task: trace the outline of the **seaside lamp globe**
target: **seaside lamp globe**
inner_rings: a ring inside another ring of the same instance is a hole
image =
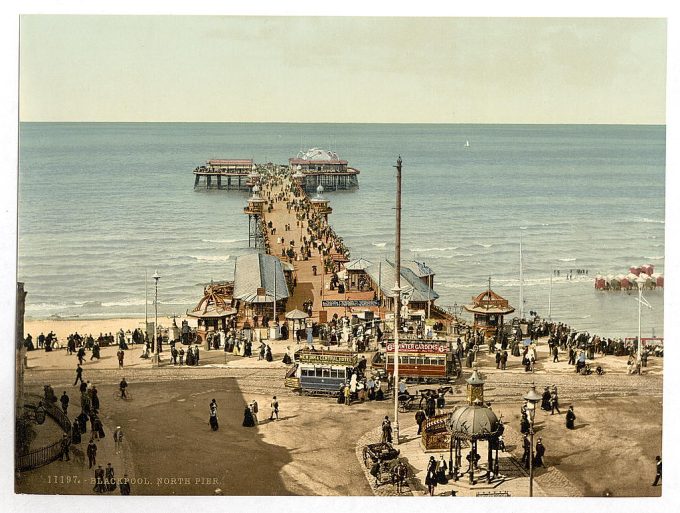
[[[157,270],[156,270],[153,276],[153,278],[157,283],[158,281],[159,280],[161,276],[159,275]]]
[[[535,414],[536,405],[542,398],[542,396],[538,394],[536,390],[535,385],[532,385],[531,389],[522,397],[527,401],[527,412],[532,420],[532,422]]]

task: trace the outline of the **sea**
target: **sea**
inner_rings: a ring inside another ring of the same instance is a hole
[[[638,293],[596,291],[594,275],[627,274],[629,267],[652,263],[657,273],[664,273],[665,227],[665,126],[565,125],[209,123],[20,123],[19,160],[18,277],[27,291],[27,318],[96,318],[141,317],[153,310],[154,272],[158,271],[158,314],[183,314],[200,300],[206,282],[233,279],[235,257],[254,251],[248,247],[248,219],[242,212],[249,194],[243,192],[194,189],[192,169],[212,158],[250,158],[259,163],[285,163],[300,151],[315,147],[332,150],[360,171],[358,188],[351,191],[325,191],[332,208],[331,223],[350,249],[352,258],[394,259],[396,175],[394,166],[399,155],[403,159],[402,258],[423,261],[434,270],[438,305],[457,310],[489,286],[518,309],[521,288],[525,314],[531,311],[589,332],[612,337],[636,337],[638,328]],[[663,337],[663,288],[643,292],[649,305],[641,308],[640,320],[643,337]]]

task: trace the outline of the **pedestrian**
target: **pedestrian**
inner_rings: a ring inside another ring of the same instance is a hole
[[[401,494],[404,485],[408,474],[408,470],[403,460],[400,460],[398,464],[394,469],[394,485],[395,483],[397,493]]]
[[[429,495],[433,497],[437,484],[437,463],[434,456],[430,456],[427,467],[426,474],[425,483],[427,486]]]
[[[551,394],[550,404],[551,408],[551,415],[553,415],[556,410],[558,414],[560,414],[558,396],[556,387],[553,386],[553,388]]]
[[[127,474],[124,474],[123,478],[120,481],[119,485],[120,494],[123,495],[130,495],[131,490],[130,487],[130,481]]]
[[[555,344],[552,349],[553,361],[553,363],[555,363],[559,362],[559,357],[558,359],[559,354],[559,350],[557,344]]]
[[[656,456],[656,476],[652,486],[657,486],[659,482],[662,478],[662,461],[661,456]]]
[[[344,404],[348,406],[351,404],[351,390],[350,385],[346,383],[343,390],[344,398]]]
[[[539,436],[535,449],[535,453],[533,465],[535,467],[543,467],[543,457],[545,453],[545,447],[542,443],[542,440]]]
[[[527,435],[524,435],[523,440],[523,448],[522,463],[527,470],[529,468],[530,456],[531,446],[530,441]]]
[[[574,429],[574,423],[576,418],[575,414],[573,410],[573,406],[570,406],[568,411],[566,415],[566,427],[569,429]]]
[[[258,425],[259,423],[257,415],[258,413],[258,404],[256,400],[253,400],[250,405],[251,410],[253,417],[253,418],[255,425]]]
[[[105,476],[104,469],[99,465],[94,472],[95,480],[95,484],[93,490],[96,493],[104,493],[105,489]]]
[[[76,378],[73,385],[74,387],[80,380],[81,384],[83,383],[82,374],[83,370],[80,364],[81,363],[77,364],[76,373]]]
[[[382,423],[382,443],[392,443],[392,430],[391,423],[388,416],[386,415]]]
[[[508,353],[505,349],[501,357],[501,370],[506,370],[507,363],[508,357]]]
[[[242,425],[244,427],[253,427],[256,425],[255,424],[250,407],[246,404],[245,406],[244,413],[244,419]]]
[[[122,349],[117,352],[117,355],[119,364],[119,368],[123,368],[124,360],[124,352]]]
[[[279,418],[279,404],[277,399],[274,395],[273,398],[271,402],[271,411],[270,420],[274,420],[275,416],[277,421]]]
[[[62,410],[65,415],[67,414],[68,407],[70,399],[66,392],[67,391],[64,391],[60,399],[61,404],[62,406]]]
[[[128,385],[125,378],[124,376],[119,384],[119,388],[121,395],[120,397],[123,398],[127,399],[128,397],[126,391]]]
[[[496,366],[497,369],[500,369],[501,359],[502,359],[502,355],[500,351],[497,351],[495,356]]]
[[[436,400],[436,404],[437,412],[439,415],[443,414],[443,411],[445,407],[445,399],[444,394],[443,392],[439,392]]]
[[[114,470],[110,462],[108,462],[105,471],[105,478],[106,492],[110,492],[116,489],[116,483],[115,479]]]
[[[71,441],[68,435],[65,432],[62,436],[61,445],[61,461],[70,461],[70,447]]]
[[[416,413],[415,415],[415,419],[418,426],[418,429],[417,434],[420,435],[422,431],[422,427],[423,423],[426,418],[425,412],[424,412],[422,408],[420,408]]]
[[[80,424],[78,420],[74,418],[74,421],[71,426],[72,426],[71,431],[71,440],[72,444],[80,444],[81,442],[81,435]]]
[[[116,426],[116,428],[114,432],[113,437],[115,445],[115,454],[119,454],[120,453],[122,448],[123,434],[121,427],[122,426]]]
[[[88,444],[87,449],[88,462],[89,464],[88,468],[92,468],[96,463],[97,446],[95,442],[93,437]]]

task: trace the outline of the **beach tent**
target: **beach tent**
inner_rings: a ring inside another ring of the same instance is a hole
[[[285,314],[285,318],[291,320],[299,320],[308,318],[308,314],[304,312],[297,309],[295,309]]]
[[[664,287],[664,278],[663,274],[656,274],[655,279],[657,288],[658,287]],[[651,277],[654,278],[654,275]]]
[[[604,290],[606,287],[606,281],[604,277],[598,274],[595,278],[595,283],[594,285],[597,290]]]
[[[629,269],[629,273],[631,273],[635,275],[635,276],[639,276],[639,275],[641,272],[641,268],[638,266],[631,266]]]
[[[646,274],[650,276],[653,274],[654,274],[654,266],[651,264],[646,264],[642,266],[641,267],[641,272]]]
[[[612,275],[608,276],[608,281],[611,289],[614,290],[620,290],[621,286],[621,281],[622,275],[621,277],[617,276],[610,276]]]

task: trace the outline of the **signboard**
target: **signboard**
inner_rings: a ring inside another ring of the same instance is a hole
[[[444,354],[448,352],[448,346],[446,345],[418,342],[399,342],[399,352],[422,353],[427,353]],[[390,342],[386,344],[386,352],[394,352],[394,342]]]
[[[301,353],[299,358],[300,363],[322,365],[354,366],[357,364],[357,357],[353,354],[314,353]]]
[[[322,300],[322,307],[379,307],[379,301],[377,300]]]

